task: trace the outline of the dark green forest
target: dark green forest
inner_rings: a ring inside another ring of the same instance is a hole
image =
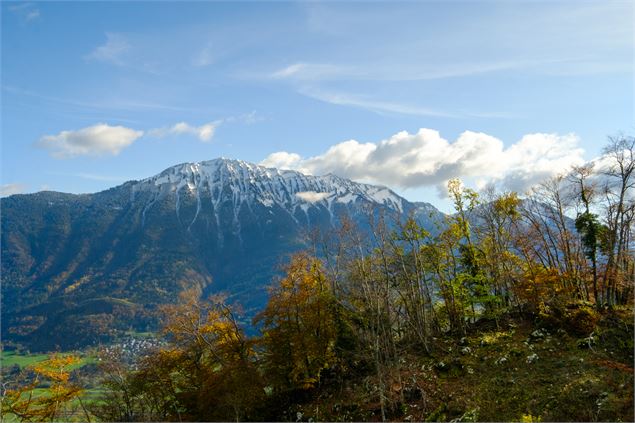
[[[174,305],[161,306],[164,344],[130,365],[112,351],[100,357],[102,392],[97,400],[83,402],[79,420],[135,421],[633,421],[633,301],[635,277],[633,246],[635,139],[623,136],[611,138],[600,161],[573,168],[568,174],[543,181],[527,195],[488,188],[477,192],[452,179],[447,188],[455,210],[435,231],[421,228],[414,219],[399,220],[387,215],[369,213],[368,228],[359,228],[345,219],[332,232],[311,234],[307,249],[292,256],[282,269],[282,276],[271,282],[267,306],[250,322],[245,322],[240,306],[221,296],[202,298],[200,290],[187,290]],[[49,379],[49,393],[39,399],[32,397],[33,383],[3,392],[2,411],[22,421],[59,420],[59,413],[82,396],[82,388],[67,369],[70,362],[58,359],[47,368],[34,369],[41,379]],[[250,324],[257,329],[256,335],[246,329]]]

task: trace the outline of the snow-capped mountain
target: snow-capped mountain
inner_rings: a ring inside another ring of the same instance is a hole
[[[385,187],[357,183],[334,175],[312,176],[293,171],[267,168],[237,160],[218,159],[209,161],[176,165],[150,178],[129,182],[99,193],[79,195],[48,192],[2,198],[2,298],[3,338],[18,340],[35,348],[70,347],[105,340],[116,330],[153,328],[156,323],[153,312],[157,304],[175,301],[179,292],[192,287],[208,292],[224,291],[253,311],[261,307],[266,299],[266,286],[289,254],[306,246],[305,234],[313,230],[324,230],[337,225],[341,216],[345,215],[363,225],[369,213],[416,217],[429,228],[442,214],[427,203],[410,203]],[[49,337],[48,333],[56,333],[61,338]]]
[[[230,201],[233,207],[234,224],[240,224],[238,217],[243,208],[253,213],[256,206],[260,205],[268,208],[279,207],[285,210],[296,220],[297,211],[301,210],[309,223],[308,209],[313,208],[325,209],[333,219],[334,208],[339,204],[349,206],[363,202],[379,204],[397,212],[403,212],[405,200],[386,187],[358,183],[332,175],[320,176],[305,175],[296,171],[267,168],[237,160],[218,159],[195,163],[184,163],[170,168],[153,177],[144,179],[132,187],[133,197],[139,192],[151,193],[154,197],[153,201],[167,195],[173,195],[175,199],[175,212],[179,215],[181,197],[186,196],[195,196],[197,203],[196,215],[190,225],[195,222],[201,210],[203,201],[212,202],[215,219],[219,220],[219,207],[223,202]]]

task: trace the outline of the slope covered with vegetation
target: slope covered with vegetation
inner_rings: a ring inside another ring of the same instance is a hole
[[[178,305],[163,306],[165,344],[139,359],[133,366],[127,366],[113,354],[103,358],[105,395],[89,408],[95,417],[108,421],[312,420],[499,421],[633,421],[633,294],[635,266],[632,245],[634,146],[634,138],[614,139],[606,149],[602,167],[594,172],[591,166],[577,167],[570,175],[546,181],[522,202],[515,193],[477,193],[452,180],[448,186],[456,211],[434,235],[418,225],[414,218],[390,223],[380,215],[369,217],[370,232],[358,230],[352,222],[344,222],[336,232],[314,236],[311,250],[293,256],[284,269],[283,276],[271,286],[268,305],[254,320],[259,336],[247,336],[240,322],[240,311],[220,297],[202,298],[197,289],[184,293]]]

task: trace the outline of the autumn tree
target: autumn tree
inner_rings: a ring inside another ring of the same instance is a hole
[[[298,253],[292,257],[285,269],[283,278],[270,289],[270,298],[265,310],[256,317],[255,322],[262,325],[262,338],[261,343],[264,350],[264,365],[268,380],[272,383],[275,390],[279,392],[307,389],[317,386],[321,381],[324,371],[337,365],[338,359],[335,352],[337,330],[333,317],[335,304],[331,287],[326,278],[320,261],[304,253]]]
[[[434,306],[434,300],[435,292],[433,284],[433,277],[426,266],[424,252],[426,243],[430,241],[432,235],[417,223],[411,215],[405,222],[399,224],[393,236],[392,251],[395,263],[398,267],[397,290],[399,301],[403,306],[403,311],[399,316],[405,327],[405,336],[415,340],[426,352],[430,352],[430,339],[439,325]]]
[[[605,220],[607,229],[603,247],[607,257],[606,270],[604,277],[604,298],[609,306],[625,299],[621,293],[632,290],[635,274],[632,245],[632,225],[635,214],[635,199],[632,191],[635,186],[635,137],[618,136],[609,138],[609,142],[603,151],[603,157],[605,164],[601,171],[605,177],[605,182],[603,187]]]
[[[478,223],[475,227],[475,236],[479,245],[480,255],[480,270],[485,276],[488,282],[488,290],[481,299],[486,311],[496,318],[499,313],[516,304],[512,288],[521,271],[521,261],[514,247],[514,232],[520,219],[520,214],[519,210],[521,201],[515,192],[496,193],[493,187],[487,187],[484,193],[484,199],[486,200],[475,214]]]
[[[571,194],[571,187],[564,175],[558,175],[548,179],[532,189],[531,194],[524,202],[520,209],[524,223],[517,234],[518,249],[523,252],[526,264],[530,267],[531,278],[541,274],[552,275],[543,281],[549,281],[549,295],[543,299],[549,301],[556,298],[567,300],[583,299],[588,297],[586,283],[583,277],[586,266],[582,242],[570,217],[574,209],[575,201]]]
[[[163,408],[163,400],[158,404],[152,395],[146,394],[147,389],[142,383],[136,383],[137,375],[123,359],[120,347],[101,351],[98,356],[100,372],[102,376],[101,385],[105,390],[101,396],[100,400],[90,405],[91,412],[102,421],[125,421],[129,422],[140,421],[160,420],[160,416],[167,416],[172,414],[166,411],[160,413],[159,409]]]
[[[70,381],[71,368],[82,360],[76,355],[68,355],[54,354],[46,360],[28,367],[34,374],[33,381],[23,386],[6,390],[2,398],[2,415],[13,414],[21,421],[53,421],[68,417],[67,413],[75,413],[71,408],[73,401],[79,401],[86,419],[90,421],[90,416],[81,403],[80,397],[84,390]],[[44,384],[48,384],[43,393],[35,394],[35,389]]]
[[[337,240],[331,248],[324,248],[325,261],[330,276],[335,279],[337,309],[335,315],[340,316],[345,312],[354,333],[354,339],[348,338],[349,356],[353,350],[354,362],[367,364],[373,370],[378,382],[378,391],[382,420],[386,419],[388,406],[390,401],[390,388],[393,381],[401,387],[399,370],[395,365],[397,361],[397,344],[399,331],[399,307],[407,304],[399,302],[399,295],[395,288],[398,283],[409,285],[409,281],[398,281],[399,274],[396,270],[400,265],[394,253],[395,244],[394,234],[386,223],[385,216],[373,210],[368,210],[367,221],[362,229],[345,218],[337,234]],[[336,345],[341,343],[343,333],[339,331]],[[349,323],[339,319],[340,325]]]
[[[122,378],[117,376],[107,385],[112,392],[103,397],[106,404],[102,407],[101,415],[111,420],[208,421],[244,420],[252,418],[264,395],[263,385],[255,363],[255,353],[252,340],[247,337],[240,326],[237,311],[220,296],[202,299],[198,290],[190,290],[181,294],[179,304],[163,306],[162,311],[165,318],[164,333],[168,341],[167,345],[139,360],[137,366]]]
[[[597,214],[592,211],[596,203],[598,195],[598,188],[596,183],[592,179],[594,175],[594,167],[593,163],[580,166],[574,166],[569,176],[569,179],[573,185],[573,194],[579,202],[582,210],[577,215],[575,219],[575,225],[576,229],[581,236],[585,255],[590,262],[591,267],[591,271],[593,299],[598,307],[601,307],[602,301],[598,287],[598,256],[601,245],[601,240],[604,236],[606,227],[602,225]]]

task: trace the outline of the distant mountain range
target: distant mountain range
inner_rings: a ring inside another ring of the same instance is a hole
[[[10,196],[1,200],[2,306],[2,340],[19,342],[35,350],[78,347],[108,341],[120,332],[154,330],[157,324],[155,312],[157,305],[176,301],[179,292],[197,286],[204,292],[226,292],[253,312],[266,302],[266,288],[288,255],[306,246],[305,234],[314,229],[325,230],[336,225],[343,214],[360,223],[365,220],[369,210],[402,216],[413,215],[429,229],[444,215],[430,204],[409,202],[386,187],[358,183],[334,175],[312,176],[293,171],[267,168],[237,160],[218,159],[209,161],[176,165],[155,176],[139,181],[131,181],[99,193],[78,195],[50,192]]]

